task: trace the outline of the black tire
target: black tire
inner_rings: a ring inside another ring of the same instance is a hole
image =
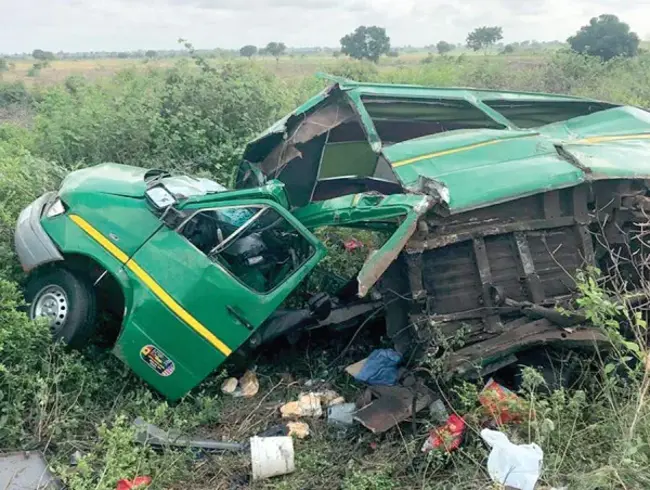
[[[45,315],[50,318],[52,335],[55,341],[62,339],[69,346],[76,349],[82,349],[87,346],[96,329],[97,304],[94,289],[89,283],[64,268],[55,268],[34,276],[27,283],[26,298],[29,305],[28,313],[31,319]]]

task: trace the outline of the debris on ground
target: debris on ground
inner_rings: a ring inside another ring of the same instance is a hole
[[[223,393],[236,397],[252,398],[259,392],[259,381],[254,371],[248,370],[239,380],[233,377],[226,379],[223,383],[221,389]]]
[[[322,416],[321,399],[312,393],[301,395],[297,401],[288,402],[280,408],[281,413],[283,418],[290,418],[311,417],[318,418]]]
[[[128,490],[141,488],[151,484],[152,480],[150,476],[139,476],[131,480],[123,479],[118,481],[117,485],[116,490]]]
[[[333,425],[344,426],[352,426],[354,423],[354,414],[358,411],[356,403],[343,403],[341,404],[337,404],[329,407],[327,413],[327,422]]]
[[[374,433],[382,433],[411,417],[431,404],[435,397],[431,390],[420,384],[410,388],[399,386],[374,386],[368,389],[375,398],[355,414],[354,419]]]
[[[430,431],[430,435],[425,442],[422,448],[422,452],[428,452],[434,449],[441,449],[447,452],[451,452],[459,448],[463,440],[466,427],[465,419],[455,414],[451,414],[444,425]]]
[[[20,490],[29,489],[52,490],[61,488],[60,484],[49,471],[47,463],[44,456],[41,452],[20,452],[4,454],[0,456],[0,489],[5,490]]]
[[[358,249],[364,248],[364,244],[359,240],[355,238],[351,238],[343,242],[343,246],[344,248],[347,252],[351,252]]]
[[[491,449],[487,464],[488,473],[494,482],[509,487],[519,490],[533,490],[540,475],[543,457],[543,450],[536,444],[516,445],[512,443],[504,433],[484,428],[481,432],[481,437]]]
[[[293,438],[286,436],[283,437],[268,437],[264,438],[256,437],[251,438],[250,445],[253,480],[259,480],[292,473],[295,469]]]
[[[303,422],[292,421],[286,424],[287,431],[287,435],[295,437],[299,439],[303,439],[307,438],[310,434],[310,428],[307,423]]]
[[[449,414],[444,403],[441,399],[437,399],[433,401],[429,407],[429,411],[431,416],[434,421],[441,424],[445,422],[448,418]]]
[[[402,357],[398,352],[392,349],[379,349],[372,352],[368,358],[353,364],[347,367],[346,371],[358,381],[371,385],[383,385],[392,386],[398,383],[399,377],[399,367]]]
[[[323,406],[328,407],[343,403],[346,400],[333,390],[326,390],[319,392],[301,393],[297,401],[292,401],[285,404],[279,409],[283,418],[298,418],[305,417],[320,418],[323,414]]]
[[[239,452],[244,450],[246,445],[234,442],[225,442],[208,439],[191,439],[174,430],[165,431],[154,425],[146,422],[142,418],[138,417],[133,424],[136,430],[135,435],[135,441],[142,444],[160,447],[168,447],[191,448],[200,449],[208,451],[230,451]]]
[[[83,457],[82,453],[77,450],[70,456],[69,461],[70,466],[74,467],[78,465],[80,461]]]
[[[525,409],[522,399],[510,390],[491,379],[490,379],[485,386],[479,395],[479,401],[482,406],[495,423],[501,425],[512,422],[516,423],[521,422]]]

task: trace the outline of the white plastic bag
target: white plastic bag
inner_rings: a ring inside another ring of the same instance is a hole
[[[492,448],[487,465],[488,472],[494,482],[521,490],[533,490],[541,472],[543,453],[542,449],[536,444],[518,445],[511,443],[506,435],[500,432],[487,429],[483,429],[480,434],[484,441]]]

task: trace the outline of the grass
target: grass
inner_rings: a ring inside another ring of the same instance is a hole
[[[142,71],[149,69],[163,69],[172,67],[179,58],[131,59],[105,58],[107,59],[71,59],[50,61],[48,66],[40,70],[33,76],[28,75],[33,68],[34,60],[15,60],[8,71],[0,74],[0,80],[8,82],[22,82],[30,86],[42,87],[63,83],[68,77],[77,76],[91,81],[112,76],[122,71],[134,69]],[[281,78],[294,79],[313,76],[315,72],[332,70],[346,58],[336,58],[330,55],[294,55],[281,57],[278,61],[272,57],[253,56],[250,62],[260,66]],[[461,55],[476,59],[507,59],[507,62],[515,65],[522,64],[542,64],[545,57],[538,54],[513,54],[505,56],[490,54],[476,53],[472,51],[459,50],[446,55],[453,57]],[[408,52],[394,58],[385,57],[380,60],[379,70],[387,70],[397,67],[418,65],[431,54],[426,52]],[[217,64],[234,60],[245,61],[241,58],[224,58],[212,60]],[[437,58],[435,52],[432,57]]]

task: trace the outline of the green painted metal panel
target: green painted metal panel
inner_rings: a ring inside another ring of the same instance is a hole
[[[441,182],[449,189],[451,211],[456,212],[488,204],[517,198],[529,194],[576,185],[585,180],[584,172],[560,157],[550,141],[534,134],[520,134],[515,137],[506,131],[489,138],[489,133],[478,134],[473,131],[455,135],[454,139],[433,137],[417,141],[418,151],[413,148],[414,142],[405,143],[403,149],[398,145],[386,148],[384,152],[394,166],[396,172],[405,185],[414,185],[421,176]]]

